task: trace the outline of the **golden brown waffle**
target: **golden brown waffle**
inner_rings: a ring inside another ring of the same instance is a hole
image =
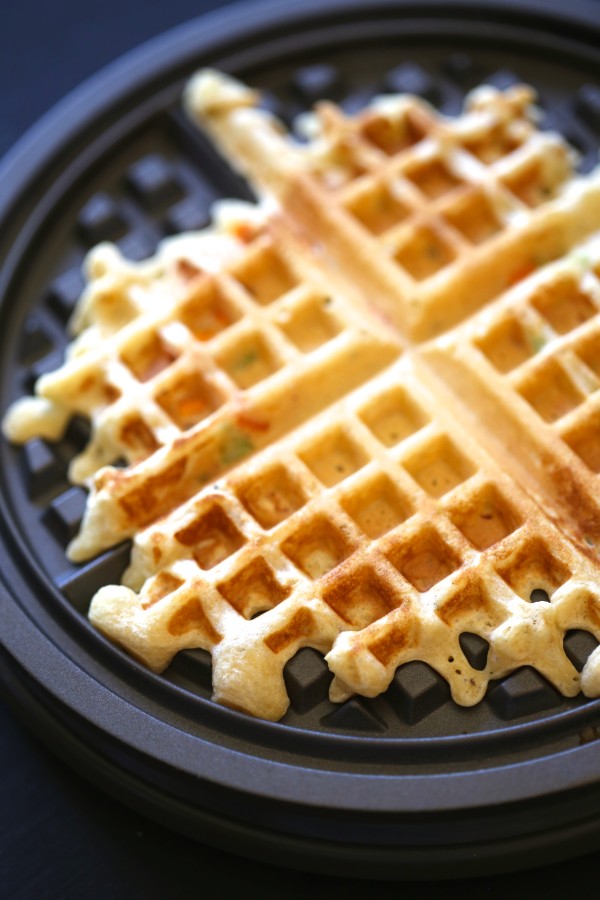
[[[341,267],[395,328],[410,339],[420,341],[442,333],[539,266],[558,257],[597,228],[600,212],[600,177],[574,178],[575,154],[559,134],[537,131],[534,93],[528,86],[517,86],[502,92],[484,85],[467,96],[464,114],[453,119],[444,117],[419,98],[406,95],[376,98],[362,112],[350,117],[330,102],[319,103],[304,128],[312,138],[301,144],[274,117],[259,107],[260,95],[228,77],[210,70],[199,73],[187,86],[186,104],[191,116],[210,133],[229,160],[263,190],[274,193],[305,231],[306,240],[326,244],[332,265]]]
[[[35,397],[18,401],[5,420],[5,433],[17,442],[39,433],[56,438],[74,412],[88,416],[93,423],[91,444],[71,466],[71,477],[91,488],[83,523],[68,552],[81,561],[128,537],[134,541],[122,585],[106,585],[91,599],[90,619],[99,629],[157,672],[165,668],[180,649],[201,647],[212,653],[214,699],[266,719],[278,720],[288,708],[283,666],[304,645],[322,651],[333,673],[331,700],[385,691],[399,664],[422,659],[447,679],[456,703],[472,705],[483,697],[488,683],[526,664],[535,667],[565,696],[600,694],[600,653],[593,653],[579,674],[562,649],[565,632],[580,627],[600,638],[599,347],[600,243],[586,236],[600,229],[600,176],[576,177],[573,153],[558,136],[537,132],[530,88],[474,91],[462,116],[450,121],[413,96],[381,99],[353,118],[325,103],[309,123],[314,137],[299,145],[258,108],[259,95],[218,73],[204,72],[190,82],[185,102],[265,198],[259,205],[219,206],[211,230],[166,242],[146,264],[128,264],[106,244],[88,258],[89,283],[73,322],[78,335],[62,368],[38,381]],[[487,661],[480,670],[469,664],[460,641],[471,632],[489,642]]]
[[[212,652],[214,699],[268,719],[280,719],[288,705],[283,676],[284,665],[301,647],[312,646],[324,653],[335,675],[330,697],[340,701],[353,692],[372,697],[387,687],[398,665],[413,659],[425,660],[448,680],[455,701],[469,706],[482,698],[490,678],[498,678],[521,665],[534,665],[567,697],[580,691],[580,677],[563,652],[564,631],[577,626],[589,603],[600,613],[597,566],[562,538],[536,506],[456,422],[451,412],[444,413],[408,358],[402,359],[289,436],[209,487],[137,537],[124,585],[100,589],[91,604],[91,621],[151,667],[160,672],[180,648],[202,647]],[[459,640],[464,632],[476,633],[492,643],[487,665],[480,672],[468,663]],[[547,590],[553,603],[529,603],[533,589]]]
[[[91,281],[74,318],[74,328],[83,328],[62,368],[39,379],[35,398],[24,398],[12,408],[3,425],[10,440],[23,441],[36,434],[56,439],[75,412],[91,418],[93,435],[85,451],[71,463],[70,479],[90,485],[91,493],[82,529],[68,549],[69,558],[79,562],[134,534],[246,457],[274,441],[386,365],[402,351],[398,341],[375,320],[369,322],[351,299],[351,291],[341,296],[331,279],[324,278],[302,251],[287,257],[274,220],[266,224],[254,208],[234,206],[222,226],[192,238],[167,241],[155,258],[141,264],[125,262],[111,246],[102,245],[86,261]],[[118,458],[124,460],[126,468],[113,465]]]
[[[600,498],[598,474],[600,470],[600,243],[598,235],[562,259],[541,269],[504,295],[497,303],[488,308],[448,335],[421,348],[421,352],[453,397],[460,398],[463,414],[470,417],[480,439],[512,475],[542,501],[546,513],[582,548],[597,557],[600,544]]]

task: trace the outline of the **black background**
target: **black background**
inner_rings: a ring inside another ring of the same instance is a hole
[[[244,896],[258,892],[264,897],[339,897],[360,891],[375,896],[423,895],[431,885],[426,882],[398,884],[362,884],[346,879],[295,872],[246,860],[202,845],[166,830],[110,799],[55,758],[0,702],[0,900],[44,900],[48,898],[145,898],[187,898],[191,892],[206,893],[212,883],[221,896]],[[0,157],[47,110],[81,82],[130,49],[172,27],[231,3],[202,0],[165,0],[157,4],[135,0],[53,0],[0,0]],[[578,889],[597,890],[596,875],[600,861],[600,852],[570,861],[513,874],[471,879],[465,865],[465,879],[454,883],[436,882],[433,886],[438,893],[460,892],[463,897],[553,896]]]

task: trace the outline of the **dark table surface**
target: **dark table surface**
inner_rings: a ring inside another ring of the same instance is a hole
[[[0,700],[0,900],[43,900],[47,898],[176,898],[203,891],[216,878],[220,894],[247,896],[250,884],[265,897],[325,897],[345,893],[354,883],[347,879],[299,873],[229,855],[172,832],[107,797],[51,753]],[[157,4],[128,0],[53,0],[0,0],[0,157],[48,109],[75,86],[130,49],[168,29],[227,3],[203,0],[171,0]],[[465,879],[451,884],[435,882],[436,890],[460,889],[462,896],[493,897],[555,896],[567,881],[571,888],[595,887],[595,875],[600,863],[600,851],[576,859],[522,872],[473,879],[465,866]],[[399,885],[374,885],[375,890],[422,892],[423,883]]]

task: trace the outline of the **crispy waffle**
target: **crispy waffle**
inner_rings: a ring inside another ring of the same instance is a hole
[[[309,138],[302,141],[283,129],[282,123],[261,107],[259,94],[218,73],[203,71],[190,81],[185,100],[191,116],[210,133],[230,161],[264,191],[275,194],[309,241],[325,243],[332,265],[342,268],[392,326],[412,342],[433,338],[469,315],[537,267],[557,257],[597,228],[600,197],[599,177],[574,178],[576,155],[559,134],[537,130],[533,90],[518,85],[503,91],[485,85],[467,95],[463,114],[453,119],[440,115],[425,101],[409,95],[377,97],[360,112],[350,117],[329,101],[317,104],[314,112],[300,117],[298,129]]]
[[[471,706],[483,697],[488,683],[523,665],[535,666],[564,696],[600,694],[597,653],[591,654],[580,675],[563,651],[564,634],[580,627],[600,638],[598,458],[598,246],[588,238],[600,225],[600,177],[575,175],[575,154],[559,136],[538,132],[531,89],[481,89],[470,95],[463,115],[448,120],[414,96],[380,98],[353,117],[327,102],[301,123],[307,140],[297,141],[259,107],[259,94],[210,70],[189,82],[186,108],[257,188],[261,203],[219,207],[209,231],[166,241],[152,260],[129,264],[105,244],[88,257],[89,282],[73,320],[76,338],[62,368],[38,380],[35,397],[20,400],[5,419],[5,433],[16,442],[38,434],[56,438],[74,413],[92,421],[92,440],[71,466],[70,477],[90,489],[84,521],[67,553],[79,562],[128,537],[134,541],[123,584],[102,587],[91,601],[90,620],[155,671],[162,671],[180,649],[201,647],[212,653],[214,699],[266,719],[279,720],[288,706],[282,669],[302,646],[323,652],[334,676],[329,697],[374,696],[385,690],[399,664],[422,659],[447,679],[456,703]]]

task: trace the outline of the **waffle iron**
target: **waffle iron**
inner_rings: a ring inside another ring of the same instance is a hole
[[[263,722],[212,703],[210,657],[202,651],[181,652],[164,673],[157,677],[104,639],[86,621],[87,602],[98,587],[118,580],[130,557],[127,542],[78,567],[66,561],[65,547],[80,525],[86,494],[66,481],[67,460],[87,442],[87,423],[76,418],[59,444],[33,439],[22,449],[0,444],[0,689],[12,709],[55,752],[114,797],[180,833],[242,856],[311,872],[391,880],[445,879],[518,870],[591,852],[600,845],[600,700],[564,699],[533,669],[523,668],[491,686],[483,702],[470,710],[452,704],[446,682],[424,663],[402,665],[385,695],[334,705],[328,701],[329,671],[318,652],[304,648],[288,663],[285,674],[292,707],[280,723]],[[233,173],[182,113],[179,96],[189,76],[202,65],[219,67],[261,88],[265,104],[289,123],[319,97],[329,97],[353,112],[377,93],[407,91],[421,95],[447,114],[459,113],[466,91],[484,81],[500,87],[524,80],[538,89],[544,127],[559,130],[579,151],[581,172],[595,165],[600,145],[600,4],[579,2],[565,8],[531,0],[474,2],[310,0],[298,6],[274,2],[240,3],[190,22],[139,48],[91,79],[36,125],[0,166],[0,382],[2,414],[12,400],[31,390],[37,376],[59,365],[67,342],[67,321],[83,285],[81,266],[86,251],[101,240],[115,241],[132,260],[149,256],[163,236],[205,226],[213,200],[224,197],[252,198],[248,185]],[[596,643],[589,634],[573,631],[565,637],[565,651],[580,668]],[[466,639],[464,649],[475,665],[485,648]]]

